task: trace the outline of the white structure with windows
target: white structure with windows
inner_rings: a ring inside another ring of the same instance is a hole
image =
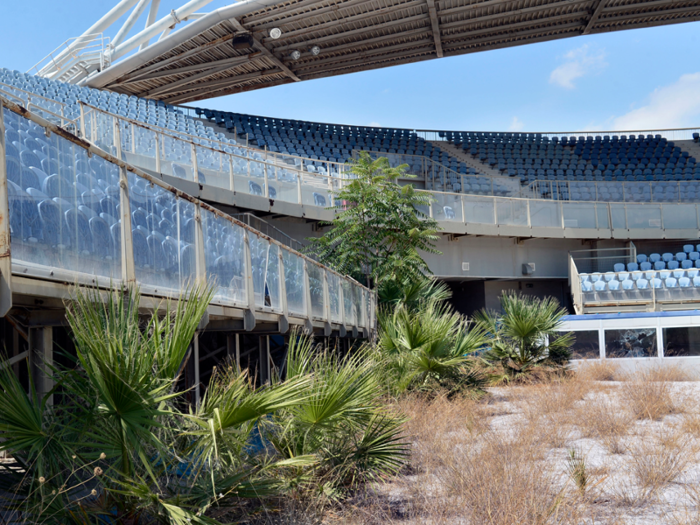
[[[646,312],[574,315],[565,317],[562,330],[575,333],[576,341],[572,349],[574,363],[579,363],[585,360],[610,359],[625,368],[635,368],[641,366],[652,366],[664,363],[675,363],[685,368],[700,371],[700,310],[688,310],[671,312]]]

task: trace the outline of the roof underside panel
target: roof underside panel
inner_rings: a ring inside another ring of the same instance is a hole
[[[239,17],[217,22],[202,32],[101,86],[114,91],[176,103],[188,102],[291,82],[331,76],[450,56],[588,34],[687,22],[700,20],[700,0],[482,0],[300,0],[280,3]],[[234,48],[231,43],[233,36],[251,36],[248,40]],[[275,27],[282,29],[282,38],[272,39],[268,32]],[[313,46],[320,46],[321,53],[314,57],[309,49]],[[290,57],[293,51],[302,53],[296,61]]]

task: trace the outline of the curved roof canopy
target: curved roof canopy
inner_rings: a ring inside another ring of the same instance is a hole
[[[439,58],[582,35],[687,22],[700,20],[700,0],[312,0],[294,0],[275,3],[271,0],[248,0],[212,12],[84,81],[87,85],[178,104],[276,85]],[[269,34],[274,27],[283,33],[276,39]],[[315,56],[310,49],[316,45],[321,51]]]

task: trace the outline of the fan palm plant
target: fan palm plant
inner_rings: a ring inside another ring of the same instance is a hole
[[[391,279],[382,282],[378,290],[378,299],[380,304],[386,307],[393,308],[400,305],[404,305],[410,310],[414,310],[418,308],[421,303],[433,302],[437,303],[449,300],[452,294],[446,283],[437,280],[431,277],[418,278],[399,280]]]
[[[293,334],[290,341],[287,362],[287,381],[309,377],[311,382],[307,396],[303,401],[278,412],[266,423],[265,435],[278,454],[288,460],[315,454],[319,460],[311,471],[299,476],[307,481],[300,488],[316,494],[337,497],[368,480],[395,474],[401,467],[408,452],[408,444],[402,440],[402,417],[387,410],[378,397],[377,373],[364,348],[344,357],[314,344],[311,338]]]
[[[502,313],[484,310],[478,313],[476,317],[479,325],[491,337],[491,347],[483,356],[488,363],[500,365],[503,372],[501,379],[508,381],[525,378],[536,369],[544,366],[553,367],[561,367],[567,363],[570,356],[570,348],[573,343],[572,333],[562,333],[562,317],[569,313],[552,297],[540,298],[513,293],[504,293],[501,298]]]
[[[6,471],[0,478],[5,519],[13,523],[216,523],[209,511],[214,506],[236,506],[242,497],[256,497],[280,490],[285,482],[278,472],[315,462],[315,458],[301,457],[279,461],[274,458],[259,458],[245,450],[253,428],[260,419],[304,400],[310,379],[300,376],[278,385],[253,391],[245,375],[230,372],[218,374],[200,407],[194,413],[178,411],[176,384],[194,334],[212,296],[211,290],[199,287],[191,289],[174,304],[166,302],[142,323],[139,313],[140,296],[137,290],[120,289],[107,293],[79,289],[67,306],[67,317],[75,339],[77,358],[73,369],[52,368],[51,372],[57,388],[41,397],[33,387],[26,393],[9,367],[0,365],[0,449],[13,457],[20,469]],[[61,394],[52,405],[48,399],[60,389]]]
[[[470,358],[484,343],[483,329],[475,326],[445,303],[433,300],[420,303],[414,311],[404,304],[391,311],[386,309],[378,315],[380,334],[376,357],[386,368],[390,381],[390,390],[397,394],[409,389],[432,389],[437,386],[453,391],[468,387],[478,392],[483,384],[480,374],[471,366]]]

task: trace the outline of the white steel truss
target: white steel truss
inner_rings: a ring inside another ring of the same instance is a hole
[[[148,47],[152,39],[160,33],[159,41],[172,33],[180,23],[201,18],[205,14],[194,12],[208,4],[213,0],[191,0],[180,7],[172,10],[165,16],[156,21],[161,0],[120,0],[114,7],[81,35],[67,40],[35,65],[28,72],[54,80],[72,83],[79,83],[92,74],[106,69],[113,63],[137,48],[141,51]],[[130,13],[113,38],[106,37],[104,33],[128,13]],[[136,24],[146,11],[149,6],[144,29],[128,38]]]

